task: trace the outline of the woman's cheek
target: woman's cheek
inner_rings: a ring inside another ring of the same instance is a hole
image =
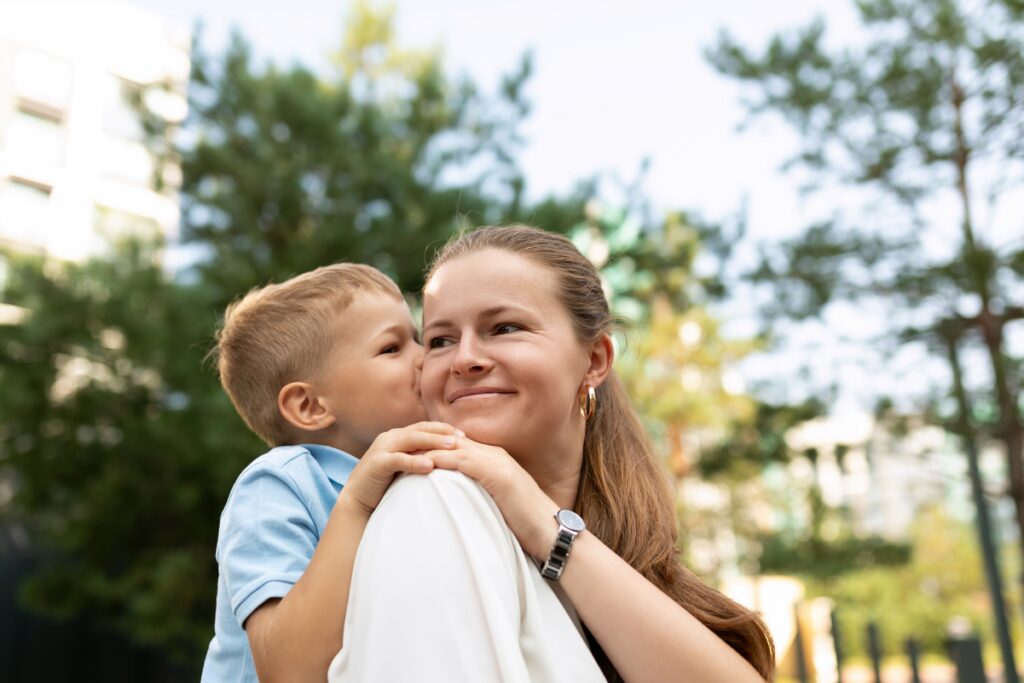
[[[421,382],[421,398],[429,420],[440,420],[440,407],[442,403],[442,396],[443,386],[439,386],[437,382],[432,380],[425,367]]]

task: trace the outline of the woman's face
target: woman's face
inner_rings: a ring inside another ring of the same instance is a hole
[[[577,396],[590,365],[589,351],[577,338],[568,314],[558,300],[556,275],[547,268],[507,251],[486,250],[459,257],[437,269],[424,292],[424,357],[421,390],[428,417],[455,425],[475,440],[505,448],[514,456],[529,458],[530,454],[579,442],[581,448],[584,423],[578,407]]]

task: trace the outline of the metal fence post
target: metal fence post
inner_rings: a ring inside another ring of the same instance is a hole
[[[874,676],[875,683],[882,683],[881,670],[881,664],[882,652],[880,642],[878,623],[872,621],[867,624],[867,633],[868,645]]]
[[[843,662],[844,654],[841,643],[841,633],[838,618],[838,612],[834,608],[831,613],[831,632],[834,648],[836,663],[837,679],[837,683],[843,683]]]
[[[975,635],[966,636],[951,636],[947,642],[951,659],[956,667],[958,683],[986,683],[982,656],[980,639]]]
[[[803,640],[803,630],[801,626],[799,604],[794,607],[795,638],[794,643],[794,652],[796,660],[796,672],[799,683],[809,683],[809,674],[807,668],[806,653]]]
[[[906,639],[905,645],[911,670],[912,679],[912,683],[921,683],[919,660],[920,660],[920,645],[915,638],[911,637]]]

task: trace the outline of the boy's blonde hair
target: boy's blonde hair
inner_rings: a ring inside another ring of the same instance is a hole
[[[222,325],[216,334],[216,345],[212,351],[222,385],[239,413],[250,429],[271,446],[285,445],[293,441],[289,425],[278,410],[278,395],[282,387],[293,381],[305,381],[322,370],[336,339],[335,321],[360,291],[371,292],[403,299],[400,290],[392,280],[373,267],[361,264],[339,263],[302,274],[281,283],[253,289],[226,308]]]

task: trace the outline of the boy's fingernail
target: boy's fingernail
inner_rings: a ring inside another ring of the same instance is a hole
[[[443,440],[444,445],[450,447],[454,446],[456,442],[454,438],[450,437],[445,437]]]
[[[455,432],[458,437],[463,438],[467,435],[461,430],[456,428]]]

